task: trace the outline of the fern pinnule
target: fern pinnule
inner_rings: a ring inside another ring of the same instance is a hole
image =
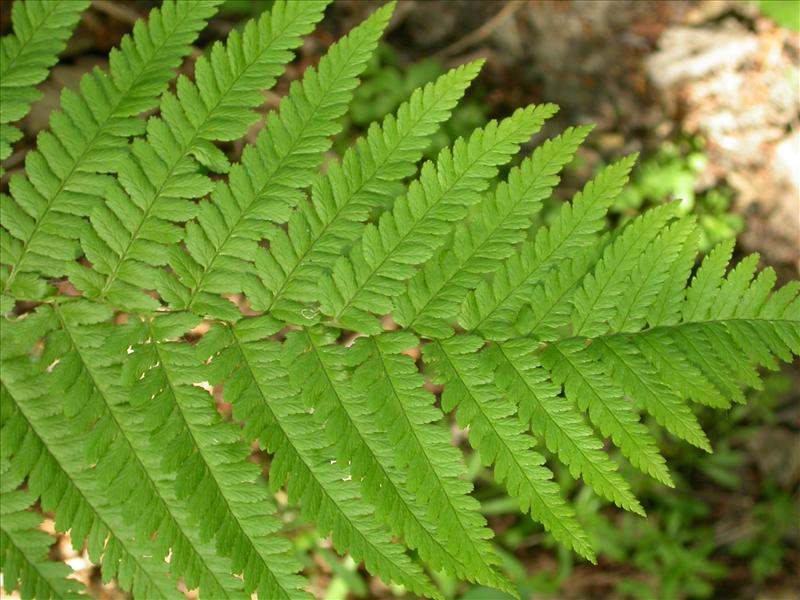
[[[667,330],[656,330],[645,336],[638,336],[635,341],[638,349],[656,369],[662,381],[671,381],[674,389],[685,399],[719,409],[728,409],[731,405],[730,401],[713,382],[708,379],[696,361],[690,361],[687,356],[689,352],[688,348],[679,348],[675,340]]]
[[[686,291],[682,309],[682,321],[703,320],[712,305],[733,252],[734,245],[732,241],[726,241],[715,246],[703,261],[693,278],[691,284]]]
[[[698,250],[700,235],[699,228],[695,227],[682,245],[679,253],[672,264],[666,279],[657,294],[647,313],[647,322],[650,327],[665,324],[673,324],[679,320],[687,282],[695,265],[695,260]]]
[[[290,378],[334,449],[337,461],[350,465],[351,478],[360,484],[364,499],[375,507],[377,518],[382,521],[411,548],[417,549],[422,559],[434,569],[455,572],[465,569],[458,553],[447,550],[443,536],[429,517],[424,508],[406,488],[405,473],[397,468],[393,455],[382,443],[385,433],[375,422],[366,396],[353,386],[349,377],[346,362],[353,357],[342,346],[335,344],[330,331],[310,330],[302,332],[292,332],[287,338],[284,359],[292,364],[289,370]],[[501,580],[497,574],[492,574],[492,580]]]
[[[216,10],[219,0],[184,0],[180,2],[168,1],[150,12],[147,22],[137,21],[132,36],[123,37],[121,49],[110,52],[109,73],[96,69],[83,76],[77,93],[65,88],[61,94],[61,110],[51,114],[50,129],[37,135],[37,150],[26,155],[26,176],[13,176],[9,184],[13,200],[3,196],[2,267],[0,273],[4,297],[38,299],[52,292],[39,274],[61,276],[69,269],[80,285],[90,286],[74,273],[76,268],[69,263],[82,253],[78,240],[84,232],[84,221],[79,217],[90,215],[95,208],[103,205],[111,179],[101,173],[115,172],[129,150],[126,139],[144,132],[144,122],[135,117],[142,112],[155,108],[175,69],[190,51],[192,42]],[[60,4],[74,8],[82,3],[69,0]],[[81,270],[92,282],[91,271]]]
[[[563,337],[565,326],[569,323],[572,310],[572,298],[586,275],[596,263],[608,241],[608,236],[602,236],[596,245],[586,247],[576,252],[572,257],[563,259],[556,268],[549,270],[533,288],[529,297],[524,299],[512,327],[507,329],[508,333],[513,330],[515,336],[532,338],[541,341],[552,341]]]
[[[710,453],[711,446],[695,415],[683,401],[678,394],[658,378],[652,367],[648,367],[646,359],[629,344],[620,338],[596,339],[593,349],[604,364],[606,371],[627,395],[637,401],[664,427],[674,435]]]

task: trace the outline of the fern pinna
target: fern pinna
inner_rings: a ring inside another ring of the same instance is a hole
[[[273,495],[281,489],[341,554],[348,553],[370,572],[419,596],[442,597],[430,574],[439,572],[515,594],[467,479],[461,450],[450,440],[449,411],[496,479],[554,538],[592,562],[595,552],[545,462],[557,460],[599,495],[625,510],[644,514],[605,439],[634,467],[668,487],[674,484],[653,432],[656,425],[706,452],[712,449],[691,405],[729,408],[760,382],[758,368],[774,369],[800,352],[800,282],[778,288],[771,268],[756,273],[756,255],[729,269],[733,245],[720,244],[697,265],[698,225],[668,203],[607,232],[607,214],[636,160],[631,155],[605,168],[546,222],[538,215],[591,127],[570,128],[529,152],[497,183],[497,177],[557,109],[551,104],[528,106],[469,135],[420,165],[423,153],[481,68],[481,61],[458,67],[425,86],[321,169],[360,78],[391,16],[393,4],[383,7],[329,49],[296,83],[233,165],[215,143],[240,138],[257,120],[262,96],[324,13],[326,0],[281,1],[212,48],[168,91],[173,75],[220,0],[166,0],[111,53],[109,70],[86,73],[77,91],[63,90],[60,107],[2,196],[2,415],[0,556],[5,587],[39,599],[80,593],[64,566],[46,560],[50,538],[38,528],[37,504],[122,587],[140,598],[180,597],[178,582],[208,598],[309,598],[302,564],[285,535]],[[20,134],[11,124],[24,116],[87,3],[74,0],[29,0],[13,5],[13,33],[2,40],[0,152],[5,159]],[[266,473],[250,459],[254,443],[269,455]],[[232,407],[232,419],[218,410],[212,384]]]

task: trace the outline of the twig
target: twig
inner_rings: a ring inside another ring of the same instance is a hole
[[[443,58],[459,52],[480,41],[488,36],[516,12],[523,4],[522,0],[507,0],[503,8],[496,14],[482,25],[467,35],[457,40],[434,55],[436,58]]]
[[[133,24],[141,17],[138,13],[130,8],[122,4],[112,2],[109,0],[93,0],[93,7],[97,10],[106,14],[111,17],[128,24]]]

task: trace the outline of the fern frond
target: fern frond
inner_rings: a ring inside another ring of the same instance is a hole
[[[573,298],[572,330],[574,334],[586,337],[596,337],[607,331],[613,324],[619,301],[626,291],[639,290],[648,284],[640,279],[635,286],[630,286],[629,276],[637,266],[637,261],[641,254],[644,265],[638,265],[649,272],[637,273],[641,277],[648,275],[653,266],[672,260],[668,255],[663,260],[655,253],[661,244],[656,244],[654,252],[644,252],[668,221],[676,215],[677,203],[672,203],[649,210],[626,225],[616,239],[606,247],[600,259],[591,272],[587,274]],[[620,317],[620,325],[624,323],[629,307],[625,306]],[[658,288],[650,284],[650,290],[655,293]],[[635,295],[628,299],[634,303],[637,299]]]
[[[406,486],[417,502],[427,505],[427,514],[434,523],[452,555],[459,558],[463,567],[452,574],[460,578],[498,587],[507,587],[507,583],[496,575],[497,556],[487,541],[492,535],[479,511],[479,505],[469,494],[472,486],[462,479],[465,471],[460,453],[451,445],[449,431],[439,423],[443,414],[435,407],[433,395],[422,387],[423,379],[410,357],[403,355],[401,351],[418,346],[418,339],[407,333],[390,333],[374,338],[360,338],[349,352],[358,364],[353,376],[353,385],[367,397],[370,407],[375,410],[372,416],[395,450],[394,465],[404,474]]]
[[[679,395],[661,380],[653,368],[639,352],[624,340],[617,338],[599,339],[592,346],[616,382],[629,396],[637,400],[663,426],[676,436],[711,453],[710,444],[696,417],[682,400]]]
[[[369,313],[384,314],[391,310],[391,298],[402,291],[402,282],[413,276],[418,265],[428,260],[445,239],[449,224],[461,220],[466,214],[468,207],[476,203],[497,171],[497,167],[506,163],[555,111],[554,105],[540,105],[518,110],[510,117],[499,123],[492,121],[485,128],[475,131],[467,141],[460,137],[451,149],[443,149],[435,163],[424,163],[419,179],[410,184],[407,194],[396,201],[392,210],[383,214],[376,225],[368,224],[363,235],[347,256],[337,260],[330,275],[323,277],[319,289],[321,311],[339,325],[368,333],[378,334],[381,329],[377,320]]]
[[[33,103],[41,98],[41,93],[34,87],[47,78],[50,69],[57,61],[80,18],[80,14],[89,6],[88,0],[40,0],[24,2],[14,2],[10,16],[14,34],[5,36],[0,41],[0,162],[11,155],[12,145],[21,138],[21,132],[11,124],[27,115]],[[5,172],[0,167],[0,176]]]
[[[62,562],[55,562],[47,559],[49,548],[56,540],[39,528],[42,522],[41,516],[29,510],[36,498],[29,492],[15,489],[18,483],[8,476],[8,463],[4,459],[0,464],[0,567],[4,576],[3,585],[5,590],[10,592],[21,582],[20,592],[21,598],[45,600],[52,598],[63,599],[75,599],[83,597],[79,593],[81,587],[77,581],[66,578],[71,570]]]
[[[674,487],[665,460],[659,451],[654,438],[645,425],[640,422],[639,417],[630,401],[624,397],[622,389],[609,379],[588,353],[584,352],[583,341],[572,341],[549,345],[541,354],[542,365],[550,372],[552,381],[563,387],[566,397],[582,411],[588,413],[590,419],[603,435],[610,438],[632,465],[666,485]]]
[[[496,367],[495,380],[500,388],[506,392],[508,399],[517,405],[519,418],[543,439],[548,450],[556,454],[575,478],[581,477],[597,493],[625,509],[644,515],[644,510],[634,496],[628,484],[617,471],[617,465],[613,463],[603,449],[603,443],[595,437],[590,427],[586,425],[579,413],[559,395],[561,389],[548,380],[547,374],[538,363],[535,353],[538,344],[532,340],[512,340],[490,346],[478,356],[485,356],[488,369]]]
[[[197,205],[189,200],[204,196],[213,189],[212,179],[201,173],[201,166],[216,172],[228,172],[228,160],[212,142],[240,138],[258,118],[253,110],[264,101],[260,91],[271,86],[292,56],[292,51],[322,16],[327,0],[309,0],[302,2],[277,2],[269,13],[247,23],[242,34],[231,32],[226,44],[216,43],[208,56],[197,59],[194,84],[185,75],[178,78],[175,96],[168,92],[161,96],[160,116],[148,119],[146,139],[134,139],[130,152],[119,164],[118,182],[107,189],[109,196],[106,205],[95,209],[90,215],[91,227],[84,230],[81,237],[82,247],[93,266],[91,270],[72,264],[69,277],[88,297],[108,300],[113,304],[132,309],[153,309],[159,304],[151,297],[140,292],[140,288],[151,289],[166,276],[159,267],[168,262],[170,248],[183,238],[184,230],[174,224],[187,221],[196,214]]]
[[[526,232],[545,199],[559,182],[559,171],[570,161],[578,147],[593,128],[589,126],[569,129],[559,136],[546,142],[536,149],[533,155],[511,170],[506,181],[502,182],[479,204],[479,212],[475,219],[458,224],[453,233],[452,249],[445,249],[429,262],[407,283],[405,292],[395,301],[393,317],[401,325],[425,335],[440,338],[447,337],[465,294],[479,284],[483,274],[488,273],[514,252],[515,245],[524,240]]]
[[[677,221],[659,234],[639,257],[635,267],[631,273],[625,289],[619,297],[614,316],[608,322],[609,329],[616,332],[639,331],[645,324],[649,313],[657,298],[658,294],[664,287],[674,263],[678,260],[681,249],[696,229],[694,219],[685,218]]]
[[[239,597],[241,582],[231,577],[229,569],[195,533],[186,520],[187,507],[173,496],[174,479],[160,469],[150,450],[147,430],[142,427],[141,418],[128,404],[124,389],[119,385],[120,377],[118,352],[110,352],[106,345],[111,333],[107,308],[83,300],[76,300],[45,308],[52,329],[47,335],[43,360],[46,364],[55,363],[47,383],[49,392],[65,399],[62,406],[64,416],[69,422],[72,435],[81,437],[84,462],[95,465],[93,470],[99,485],[107,491],[108,502],[121,510],[125,522],[131,525],[138,541],[150,540],[157,531],[151,551],[160,558],[172,554],[170,569],[177,576],[183,576],[189,588],[201,586],[213,597]]]
[[[416,497],[406,488],[405,473],[397,468],[392,452],[385,442],[385,432],[375,425],[374,404],[354,387],[348,375],[347,362],[356,359],[343,346],[336,345],[330,331],[312,331],[291,333],[285,344],[284,360],[289,364],[290,381],[293,377],[302,398],[324,430],[336,452],[337,460],[349,465],[353,479],[359,482],[365,499],[375,506],[378,518],[384,522],[411,547],[418,549],[421,558],[434,569],[455,572],[464,571],[466,565],[452,558],[461,554],[449,550],[444,544],[446,536],[437,529]],[[486,575],[492,584],[509,588],[510,584],[487,568]]]
[[[624,298],[608,319],[593,321],[594,338],[579,337],[556,340],[541,351],[542,361],[557,383],[563,383],[566,395],[587,411],[595,424],[608,435],[636,467],[671,486],[662,458],[623,398],[623,393],[631,397],[671,433],[709,452],[712,448],[685,400],[724,409],[743,395],[742,387],[760,385],[757,367],[777,368],[777,360],[790,361],[797,350],[800,325],[796,285],[791,284],[770,295],[775,276],[768,271],[752,280],[757,256],[747,258],[723,278],[730,251],[728,244],[716,249],[706,258],[685,295],[684,312],[694,320],[679,319],[680,302],[662,300],[664,289],[673,290],[686,269],[681,258],[687,245],[694,254],[693,223],[685,218],[662,230],[659,217],[648,227],[646,217],[629,225],[628,231],[639,235],[621,234],[606,251],[603,264],[584,290],[584,298],[597,303],[613,286],[622,253],[647,235],[645,229],[663,232],[653,240],[624,279]],[[648,315],[652,315],[656,305],[656,314],[665,316],[668,324],[645,328]],[[714,303],[708,302],[706,296],[713,295]]]
[[[213,353],[210,372],[212,381],[225,381],[224,396],[233,406],[235,419],[245,421],[244,435],[249,440],[258,440],[273,456],[268,481],[275,491],[288,480],[288,497],[299,503],[305,517],[314,522],[323,534],[330,534],[335,548],[341,553],[349,551],[357,562],[363,560],[368,570],[387,581],[393,581],[418,594],[439,598],[440,594],[402,550],[402,546],[392,543],[388,534],[374,519],[374,510],[362,500],[358,484],[351,479],[349,471],[334,460],[336,453],[290,382],[287,369],[280,362],[285,350],[280,343],[263,340],[280,326],[268,317],[241,320],[234,327],[220,327],[203,337],[204,352]]]
[[[255,262],[258,277],[245,282],[245,291],[253,307],[270,313],[288,322],[303,324],[309,323],[306,305],[310,298],[316,298],[319,278],[332,266],[344,247],[361,236],[365,226],[363,222],[372,210],[391,201],[395,190],[392,184],[414,173],[416,164],[440,124],[449,118],[452,110],[480,69],[482,62],[478,61],[454,69],[418,90],[380,125],[372,124],[367,134],[346,151],[341,161],[331,161],[326,174],[316,178],[312,187],[311,202],[301,201],[290,217],[287,231],[280,229],[270,233],[270,251],[259,251]]]
[[[514,415],[515,408],[496,388],[491,376],[479,362],[476,353],[485,343],[477,336],[457,336],[425,345],[423,350],[426,361],[433,371],[436,381],[446,385],[442,394],[442,409],[448,412],[457,407],[456,416],[460,426],[469,428],[469,442],[478,451],[485,465],[494,465],[494,472],[498,482],[503,483],[510,494],[519,500],[523,511],[528,512],[560,541],[580,554],[594,561],[594,553],[582,529],[576,520],[572,507],[564,501],[549,469],[544,466],[545,458],[531,448],[535,445],[534,439],[525,433],[525,428]]]
[[[240,433],[233,424],[222,422],[214,406],[214,399],[205,391],[193,384],[206,379],[194,348],[189,344],[171,341],[197,323],[191,316],[176,314],[152,320],[142,328],[147,340],[133,347],[126,364],[127,378],[131,386],[130,399],[132,407],[144,413],[144,424],[151,432],[152,447],[163,455],[162,466],[168,472],[176,472],[176,497],[186,502],[191,517],[204,541],[216,538],[218,553],[231,558],[233,573],[243,573],[247,594],[257,592],[265,598],[307,598],[307,594],[300,592],[306,580],[296,575],[300,565],[289,553],[289,542],[276,535],[282,525],[274,515],[275,507],[258,483],[260,468],[247,461],[251,451],[240,439]]]
[[[55,513],[55,527],[60,533],[69,531],[72,544],[78,548],[86,541],[90,559],[101,564],[104,582],[116,577],[121,588],[145,598],[180,598],[175,581],[169,578],[166,564],[153,558],[149,547],[133,540],[133,531],[124,522],[120,511],[110,505],[84,459],[85,451],[64,420],[59,404],[45,395],[46,385],[41,376],[30,378],[28,358],[23,356],[3,359],[3,381],[0,390],[0,412],[2,416],[0,458],[11,459],[9,471],[3,476],[19,481],[26,477],[29,491],[41,500],[42,510]]]
[[[481,68],[481,60],[455,69],[412,94],[396,113],[373,125],[338,159],[325,160],[361,76],[392,13],[391,1],[331,47],[318,66],[294,84],[236,165],[218,143],[240,139],[257,120],[263,98],[330,0],[275,0],[273,9],[215,45],[167,92],[170,79],[200,30],[223,0],[166,0],[111,53],[109,73],[96,69],[82,78],[79,92],[67,91],[7,195],[0,195],[0,312],[0,497],[0,560],[8,586],[22,579],[22,595],[53,597],[78,591],[64,568],[44,560],[49,538],[36,530],[43,510],[122,587],[143,598],[173,598],[187,588],[209,598],[309,598],[292,546],[283,536],[271,495],[289,496],[306,521],[374,575],[414,596],[442,597],[425,569],[514,593],[443,415],[452,411],[468,442],[510,495],[561,544],[592,561],[595,552],[544,462],[558,459],[577,481],[623,509],[645,513],[621,473],[618,455],[662,484],[674,485],[651,427],[710,451],[712,446],[694,413],[695,405],[726,409],[762,384],[760,374],[800,355],[800,281],[775,289],[775,271],[757,272],[757,254],[729,267],[733,244],[715,247],[695,272],[699,227],[668,203],[608,231],[607,212],[630,174],[634,155],[604,169],[553,216],[538,214],[590,127],[578,127],[544,143],[494,186],[498,172],[557,109],[552,105],[530,106],[468,135],[418,167],[421,156]],[[16,135],[7,121],[22,116],[87,0],[30,0],[13,8],[15,34],[0,46],[0,159]],[[251,457],[254,441],[269,454],[267,478]],[[209,381],[233,408],[233,420],[220,416]]]
[[[524,243],[519,251],[504,261],[490,282],[484,281],[473,291],[469,292],[462,303],[458,321],[463,328],[469,331],[477,331],[492,339],[506,339],[514,336],[513,325],[516,314],[530,296],[533,288],[559,261],[567,258],[596,242],[596,234],[603,226],[606,213],[627,179],[636,157],[632,155],[604,169],[577,194],[572,201],[562,206],[556,219],[551,225],[539,229],[533,241]]]
[[[310,184],[331,144],[331,138],[342,128],[337,120],[346,110],[358,81],[392,13],[393,4],[388,4],[377,11],[348,35],[333,45],[321,60],[318,69],[306,69],[302,83],[293,85],[277,111],[269,114],[255,144],[246,146],[240,163],[231,168],[229,183],[218,183],[209,202],[201,202],[196,220],[187,224],[185,241],[189,256],[181,255],[180,260],[172,260],[174,270],[183,276],[186,289],[176,294],[173,288],[162,287],[165,299],[175,308],[188,308],[199,314],[234,317],[239,311],[228,302],[220,299],[216,294],[241,292],[242,277],[253,272],[252,264],[260,241],[277,224],[286,222],[292,210],[304,196],[300,189]]]
[[[96,69],[82,77],[78,93],[65,88],[61,95],[61,111],[52,113],[50,120],[51,132],[41,132],[37,139],[38,149],[26,156],[26,177],[12,177],[9,185],[13,200],[4,196],[2,200],[2,261],[5,266],[0,269],[3,293],[14,298],[42,298],[47,292],[47,287],[38,274],[63,275],[66,270],[65,263],[81,255],[78,243],[84,224],[78,216],[86,216],[103,203],[110,180],[99,173],[115,171],[129,151],[126,138],[143,133],[144,123],[135,117],[142,112],[156,107],[159,95],[165,90],[174,70],[191,49],[191,44],[208,19],[215,13],[219,0],[165,1],[161,8],[151,10],[147,23],[137,22],[132,36],[123,37],[120,50],[111,50],[109,73]],[[62,4],[75,6],[80,3],[69,1]]]

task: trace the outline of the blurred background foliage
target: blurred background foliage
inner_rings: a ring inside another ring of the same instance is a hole
[[[425,154],[429,159],[460,136],[528,102],[557,101],[563,110],[536,143],[568,126],[592,121],[598,127],[563,176],[563,186],[545,209],[544,219],[598,167],[631,150],[642,153],[631,182],[614,207],[610,219],[620,224],[652,206],[675,200],[701,224],[703,251],[720,241],[738,237],[740,253],[762,252],[762,266],[773,265],[782,279],[797,278],[800,264],[800,97],[800,0],[629,1],[469,0],[402,0],[385,42],[372,60],[333,147],[339,154],[373,122],[392,112],[414,90],[455,65],[482,55],[488,59],[484,72]],[[631,468],[625,472],[648,513],[647,520],[610,508],[556,463],[550,464],[599,553],[597,567],[578,560],[517,509],[465,446],[463,433],[454,429],[454,438],[465,450],[469,476],[501,548],[504,568],[524,599],[611,600],[731,599],[798,600],[800,592],[800,366],[793,365],[766,376],[763,389],[751,393],[746,404],[724,413],[701,410],[699,415],[716,451],[710,456],[661,434],[660,441],[677,486],[674,490],[658,485]],[[24,124],[26,139],[18,146],[3,182],[22,167],[21,157],[43,127],[63,85],[75,87],[81,74],[96,65],[134,21],[158,2],[94,0],[61,64],[43,89],[45,96]],[[279,506],[318,599],[408,598],[402,589],[385,587],[352,561],[338,556],[279,494]],[[275,109],[289,82],[318,60],[328,46],[380,3],[369,0],[338,0],[274,91],[266,94],[264,112]],[[198,53],[271,5],[272,0],[228,0],[198,44]],[[114,586],[102,586],[96,569],[64,538],[54,547],[53,556],[64,558],[88,580],[97,597],[124,597]],[[450,600],[504,600],[508,596],[434,574]],[[0,24],[7,33],[10,2],[0,3]],[[240,144],[224,148],[235,159],[241,151]]]

